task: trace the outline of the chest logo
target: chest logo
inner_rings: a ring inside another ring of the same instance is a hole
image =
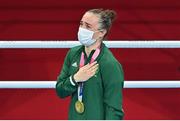
[[[74,67],[78,67],[77,64],[77,62],[75,62],[71,65]]]

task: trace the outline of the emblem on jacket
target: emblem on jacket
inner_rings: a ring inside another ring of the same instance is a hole
[[[78,67],[77,64],[77,62],[75,62],[71,65],[74,67]]]

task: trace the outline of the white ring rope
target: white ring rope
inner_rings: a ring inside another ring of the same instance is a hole
[[[0,81],[0,88],[5,89],[9,88],[8,89],[25,88],[42,88],[40,89],[45,88],[55,88],[55,86],[57,82],[58,81]],[[156,80],[158,81],[152,80],[154,81],[125,81],[124,84],[124,88],[180,88],[180,81],[170,81],[172,80],[164,81],[160,81]]]
[[[81,44],[77,41],[62,41],[58,40],[44,41],[37,40],[29,41],[25,40],[21,41],[8,41],[2,40],[4,41],[0,41],[0,48],[71,48]],[[116,41],[104,41],[105,44],[110,48],[180,48],[180,41],[169,40],[169,41],[159,41],[154,40],[150,41],[130,41],[122,40],[118,40]],[[124,88],[180,88],[180,81],[176,81],[170,80],[172,81],[158,81],[152,80],[154,81],[125,81],[124,84]],[[56,81],[0,81],[0,88],[55,88]]]
[[[34,41],[6,41],[2,40],[4,41],[0,41],[0,48],[70,48],[81,44],[77,41],[63,41],[58,40],[50,41],[38,41],[40,40]],[[180,41],[175,41],[171,40],[167,41],[155,41],[157,40],[149,41],[130,41],[122,40],[119,40],[115,41],[104,41],[105,44],[110,48],[180,48]]]

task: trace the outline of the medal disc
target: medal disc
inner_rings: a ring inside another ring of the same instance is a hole
[[[84,111],[84,104],[82,102],[78,101],[76,101],[75,106],[76,111],[79,113],[83,113]]]

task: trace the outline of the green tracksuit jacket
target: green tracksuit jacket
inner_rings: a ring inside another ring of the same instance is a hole
[[[96,59],[97,63],[99,64],[99,68],[95,76],[92,77],[84,83],[83,94],[83,101],[85,108],[85,112],[84,110],[83,114],[78,114],[75,109],[75,103],[78,99],[77,91],[78,87],[78,83],[72,82],[72,78],[69,78],[77,72],[79,68],[80,58],[82,51],[85,52],[84,47],[83,45],[77,46],[70,49],[67,54],[64,63],[63,67],[60,74],[57,79],[56,90],[57,94],[62,98],[64,98],[68,96],[71,96],[71,100],[69,110],[69,114],[68,119],[77,120],[75,119],[82,120],[86,119],[89,120],[116,120],[123,119],[124,113],[122,107],[122,90],[124,82],[124,77],[123,70],[121,64],[117,61],[113,55],[103,42],[101,45],[101,51],[99,55]],[[86,65],[90,60],[94,52],[94,50],[92,50],[88,58],[85,54],[86,61]]]

